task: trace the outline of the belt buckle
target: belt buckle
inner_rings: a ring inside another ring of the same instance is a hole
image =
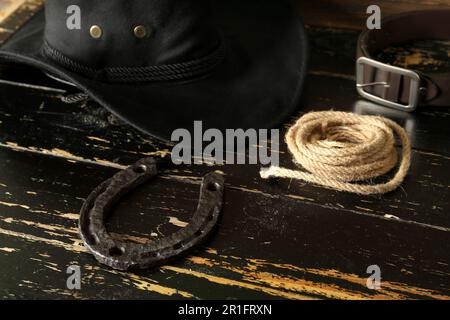
[[[379,62],[369,58],[362,57],[357,60],[356,68],[357,72],[356,85],[358,93],[363,97],[369,100],[390,108],[411,112],[415,110],[419,104],[420,92],[420,84],[421,80],[419,74],[413,71]],[[382,82],[364,83],[365,64],[381,70],[386,71],[406,77],[411,80],[409,101],[408,105],[406,105],[377,96],[364,90],[366,87],[383,85],[381,86],[389,87],[388,82]]]

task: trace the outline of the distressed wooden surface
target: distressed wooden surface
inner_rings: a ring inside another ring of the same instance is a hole
[[[303,15],[304,19],[307,24],[321,27],[342,28],[360,30],[366,27],[366,21],[368,17],[367,8],[372,5],[377,5],[380,7],[382,16],[386,16],[396,14],[412,11],[421,10],[450,9],[450,0],[379,0],[375,1],[369,0],[318,0],[312,1],[298,0],[294,0],[298,7],[298,11]]]
[[[386,16],[410,11],[423,10],[450,9],[450,0],[379,0],[375,2],[371,0],[318,0],[314,1],[298,0],[291,0],[297,5],[297,10],[302,16],[305,22],[309,25],[319,27],[335,28],[359,30],[365,28],[368,15],[366,12],[368,7],[375,4],[379,6],[381,10],[382,16]],[[23,20],[36,10],[36,6],[41,6],[45,0],[0,0],[0,23],[6,20],[6,24],[3,27],[3,31],[14,29],[18,18]],[[17,12],[15,9],[20,5],[24,3]],[[1,36],[5,39],[5,33]],[[10,13],[15,13],[12,17]]]
[[[210,242],[185,259],[154,270],[131,272],[118,272],[98,264],[81,244],[77,229],[78,212],[84,200],[93,188],[122,168],[144,156],[164,156],[171,149],[121,123],[95,103],[68,105],[60,102],[62,87],[27,69],[0,67],[1,78],[52,87],[57,90],[46,90],[23,86],[0,85],[0,266],[0,298],[53,298],[62,299],[85,298],[160,299],[199,298],[378,299],[450,299],[450,147],[449,108],[424,108],[413,114],[396,112],[359,100],[354,87],[354,55],[357,32],[309,28],[312,43],[311,66],[302,103],[295,118],[308,111],[333,109],[388,116],[406,127],[413,144],[413,163],[411,171],[401,189],[384,196],[358,196],[341,193],[294,181],[265,182],[259,179],[259,166],[181,167],[167,169],[154,183],[147,185],[123,201],[109,221],[108,228],[114,237],[139,243],[170,234],[188,223],[196,204],[201,176],[214,168],[223,171],[227,180],[223,217],[217,232]],[[426,68],[434,64],[450,70],[442,51],[442,44],[425,45],[417,43],[385,51],[380,57],[386,61]],[[82,289],[73,291],[66,288],[66,268],[71,265],[80,265],[82,273]],[[374,291],[366,288],[367,266],[378,264],[382,271],[382,289]],[[284,145],[280,155],[284,166],[294,167]],[[407,58],[419,50],[421,58]]]
[[[45,0],[0,0],[0,43],[4,41],[24,23],[31,17],[32,17],[39,8],[41,8]]]

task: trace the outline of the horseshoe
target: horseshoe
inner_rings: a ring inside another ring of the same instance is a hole
[[[144,158],[101,184],[89,195],[81,209],[79,223],[80,235],[85,245],[99,262],[119,270],[127,270],[131,268],[137,268],[141,269],[153,267],[166,263],[184,254],[194,247],[206,240],[218,223],[223,202],[224,182],[224,177],[216,172],[212,172],[203,177],[200,189],[200,196],[198,206],[191,222],[184,228],[167,237],[155,240],[150,240],[145,244],[137,244],[129,242],[114,240],[106,230],[105,221],[115,204],[119,202],[122,197],[153,178],[158,174],[157,163],[154,158]]]

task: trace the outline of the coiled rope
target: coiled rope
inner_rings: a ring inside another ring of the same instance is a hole
[[[344,191],[363,195],[382,194],[395,190],[403,181],[408,172],[411,161],[411,147],[409,139],[404,129],[393,121],[379,116],[370,116],[341,112],[328,111],[309,113],[300,118],[294,126],[290,128],[286,136],[286,143],[296,163],[308,171],[308,172],[275,167],[261,170],[261,177],[265,179],[274,178],[289,178],[301,180],[340,191]],[[354,183],[382,176],[392,170],[398,162],[398,156],[395,147],[394,133],[398,135],[403,146],[401,162],[393,178],[387,182],[378,184],[370,184]]]

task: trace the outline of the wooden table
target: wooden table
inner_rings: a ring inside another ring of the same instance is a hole
[[[27,298],[86,299],[176,299],[183,298],[310,299],[323,298],[358,299],[450,299],[450,108],[422,108],[413,114],[394,112],[360,100],[356,94],[354,78],[354,55],[357,32],[334,29],[309,28],[311,40],[311,66],[302,102],[292,120],[309,111],[335,109],[367,114],[381,114],[396,120],[406,128],[413,144],[412,168],[402,188],[385,196],[358,196],[329,190],[301,182],[284,180],[270,183],[259,179],[259,166],[225,166],[221,167],[189,166],[166,169],[158,179],[127,198],[117,208],[107,226],[116,238],[139,242],[166,235],[186,225],[195,209],[201,176],[208,171],[216,169],[223,171],[227,180],[223,216],[218,231],[210,241],[187,258],[154,270],[131,272],[119,272],[98,264],[82,245],[77,228],[78,212],[84,200],[93,188],[122,168],[145,156],[160,156],[166,154],[170,148],[118,121],[97,104],[63,104],[60,92],[0,84],[0,274],[0,297],[10,299]],[[384,55],[387,60],[396,57],[398,63],[412,61],[405,58],[419,51],[421,59],[450,69],[445,53],[450,51],[450,44],[440,44],[438,53],[431,54],[429,44],[417,43],[412,46],[392,49]],[[378,265],[383,273],[381,290],[367,289],[367,271],[369,265]],[[82,290],[69,290],[66,285],[69,265],[81,266]],[[43,77],[25,68],[16,81],[46,83]],[[281,156],[283,165],[294,167],[284,145]]]

